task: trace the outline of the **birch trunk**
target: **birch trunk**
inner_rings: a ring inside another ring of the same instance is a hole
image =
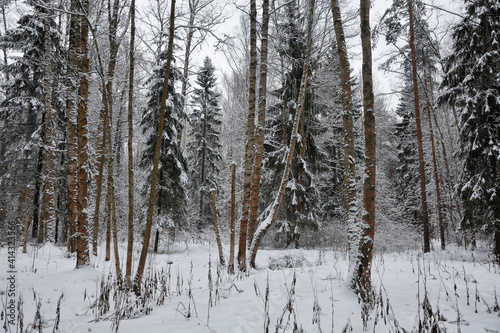
[[[256,138],[255,159],[253,167],[250,202],[250,218],[248,226],[247,242],[250,244],[254,235],[257,225],[258,210],[260,190],[264,144],[266,110],[267,80],[267,66],[268,44],[269,10],[269,0],[263,0],[262,7],[263,12],[262,17],[260,68],[258,111],[258,120]],[[250,262],[251,267],[255,266],[255,262]]]
[[[242,215],[240,223],[240,231],[239,240],[238,259],[239,269],[244,272],[246,268],[247,233],[249,219],[252,181],[252,173],[254,158],[255,134],[256,80],[257,56],[257,32],[256,28],[257,22],[256,0],[250,0],[250,55],[249,78],[249,109],[247,127],[247,139],[245,151],[244,182],[242,208]]]

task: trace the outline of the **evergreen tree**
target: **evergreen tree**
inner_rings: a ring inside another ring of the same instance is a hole
[[[23,16],[18,20],[16,28],[7,31],[0,39],[0,49],[9,50],[14,52],[10,57],[11,62],[0,64],[0,70],[10,79],[4,82],[2,87],[5,93],[5,97],[0,103],[0,139],[1,143],[0,148],[0,180],[2,191],[8,198],[12,194],[11,200],[17,200],[18,193],[25,193],[26,186],[31,186],[33,195],[33,223],[32,236],[36,237],[41,205],[41,193],[44,153],[43,145],[44,133],[44,67],[45,63],[44,54],[44,22],[46,15],[45,10],[30,2],[28,4],[33,7],[33,12]],[[61,37],[58,31],[53,15],[48,15],[48,23],[50,40],[48,45],[54,61],[50,64],[53,72],[58,73],[61,67],[60,45]],[[52,122],[56,125],[55,129],[63,130],[59,120],[62,110],[61,101],[57,96],[55,87],[51,87],[53,103],[52,108]],[[53,142],[58,143],[62,133],[59,131],[53,134]],[[57,79],[54,74],[53,79],[57,84]]]
[[[394,187],[396,194],[401,200],[397,202],[398,210],[400,214],[399,218],[413,224],[421,225],[422,215],[421,201],[418,196],[419,188],[418,160],[417,149],[415,119],[415,114],[413,106],[411,86],[407,85],[402,93],[402,97],[395,111],[401,120],[395,124],[394,134],[397,141],[397,164],[395,167],[395,172]]]
[[[198,228],[200,229],[208,221],[212,221],[212,209],[210,203],[210,190],[213,189],[218,192],[221,188],[219,178],[219,168],[218,163],[221,161],[222,157],[219,151],[221,147],[220,141],[221,109],[219,105],[221,96],[216,90],[216,84],[215,69],[209,57],[205,57],[203,66],[200,69],[197,76],[196,83],[199,87],[194,89],[192,102],[195,106],[189,117],[191,127],[190,134],[191,140],[188,145],[191,179],[192,193],[193,203],[198,203]]]
[[[263,202],[272,202],[281,183],[281,179],[285,168],[287,148],[290,143],[290,134],[293,129],[293,123],[299,102],[300,88],[307,48],[306,43],[307,34],[301,24],[303,20],[296,2],[291,2],[286,5],[286,14],[285,21],[279,23],[278,28],[282,30],[282,41],[277,50],[287,66],[281,88],[270,92],[279,100],[275,104],[270,106],[265,145],[263,185]],[[308,88],[305,100],[304,111],[300,119],[299,132],[301,139],[297,141],[289,179],[277,219],[278,234],[285,234],[287,247],[294,241],[298,248],[302,228],[309,228],[317,230],[319,226],[319,194],[315,184],[315,178],[320,166],[320,160],[325,157],[316,144],[316,135],[325,129],[317,117],[319,105],[315,103],[312,89]]]
[[[498,1],[492,0],[471,1],[465,0],[466,12],[462,20],[453,30],[453,52],[446,60],[446,72],[442,86],[445,90],[440,101],[456,105],[460,112],[461,133],[464,141],[465,166],[460,178],[459,192],[464,203],[465,212],[461,227],[488,233],[495,232],[496,244],[495,253],[500,261],[500,74],[500,5]]]
[[[187,204],[186,197],[187,165],[178,141],[178,135],[182,130],[185,114],[182,107],[180,94],[175,89],[175,83],[184,80],[178,67],[172,66],[168,89],[168,93],[162,142],[160,154],[160,161],[156,192],[156,213],[158,220],[158,229],[168,229],[185,227],[186,221]],[[139,166],[146,170],[148,182],[145,183],[144,193],[148,192],[151,179],[151,173],[156,142],[162,92],[166,66],[167,52],[160,53],[158,64],[154,69],[152,74],[147,81],[148,89],[146,105],[142,109],[142,115],[141,125],[143,135],[147,135],[146,144]]]

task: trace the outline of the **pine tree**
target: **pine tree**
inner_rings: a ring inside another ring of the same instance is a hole
[[[176,82],[181,82],[183,78],[180,70],[172,65],[168,88],[167,106],[165,112],[165,123],[160,154],[160,163],[156,191],[156,209],[155,213],[158,219],[157,236],[160,230],[172,230],[185,227],[187,207],[185,184],[187,177],[187,165],[181,149],[178,143],[178,134],[182,131],[185,114],[182,108],[181,96],[175,89]],[[141,121],[142,133],[147,136],[146,145],[140,163],[140,167],[148,171],[147,178],[149,182],[145,183],[144,193],[148,192],[151,179],[151,169],[156,144],[158,123],[162,90],[167,58],[167,52],[162,52],[159,58],[158,65],[146,83],[149,88],[146,105],[142,109],[143,116]]]
[[[495,232],[496,246],[495,250],[496,256],[500,261],[500,115],[500,4],[496,0],[466,1],[466,12],[462,20],[453,30],[453,53],[446,59],[445,76],[442,85],[445,90],[439,100],[455,105],[460,111],[460,125],[464,144],[465,166],[460,178],[459,193],[464,204],[465,212],[461,226],[466,230],[479,231],[487,233]]]
[[[219,183],[219,167],[218,165],[222,158],[219,152],[221,146],[219,137],[220,133],[219,128],[221,124],[221,108],[219,107],[220,95],[216,90],[216,84],[215,69],[209,57],[205,57],[203,66],[200,69],[197,76],[196,83],[199,87],[194,89],[192,103],[196,106],[189,116],[191,128],[190,132],[191,140],[188,145],[190,167],[192,192],[192,197],[197,199],[199,206],[198,226],[199,230],[211,220],[212,211],[211,210],[209,193],[211,189],[220,191],[221,187]]]

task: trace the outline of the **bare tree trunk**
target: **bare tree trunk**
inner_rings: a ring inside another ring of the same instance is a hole
[[[258,121],[256,137],[255,158],[253,167],[252,178],[250,204],[250,218],[248,226],[247,243],[251,244],[257,225],[258,210],[260,190],[264,144],[266,110],[267,80],[267,67],[268,45],[269,10],[269,0],[263,0],[262,7],[262,21],[260,59],[259,99],[258,100]],[[255,262],[250,262],[251,267],[255,266]]]
[[[293,130],[287,155],[284,173],[278,194],[278,196],[275,200],[270,209],[270,213],[257,229],[250,245],[249,250],[250,262],[255,263],[258,248],[264,236],[275,220],[287,186],[290,175],[292,163],[294,157],[300,122],[305,105],[307,86],[307,81],[309,73],[309,68],[311,59],[312,29],[314,19],[314,15],[315,0],[309,0],[308,16],[307,17],[307,51],[301,81],[299,100],[299,104],[296,113]]]
[[[29,185],[26,189],[26,195],[25,214],[25,222],[23,238],[23,248],[22,253],[26,253],[27,251],[27,237],[29,225],[29,216],[28,212],[29,208]]]
[[[441,248],[443,251],[446,248],[445,243],[445,227],[443,219],[441,200],[440,182],[438,172],[436,153],[433,128],[432,124],[430,95],[427,83],[427,77],[425,59],[425,54],[422,49],[423,64],[424,70],[424,88],[427,92],[427,99],[426,97],[427,104],[427,108],[429,127],[431,142],[435,183],[436,191],[436,196],[438,212],[438,219],[440,232]]]
[[[250,0],[250,55],[249,78],[249,109],[247,127],[247,139],[245,151],[244,182],[242,209],[242,214],[240,224],[239,246],[238,253],[238,263],[240,271],[245,271],[246,267],[247,232],[249,219],[252,181],[252,172],[254,159],[255,133],[256,84],[257,52],[256,42],[257,38],[257,9],[255,0]]]
[[[236,169],[236,165],[233,161],[232,166],[232,170],[231,193],[231,200],[230,235],[230,253],[228,269],[229,273],[232,274],[234,273],[234,260],[235,238],[235,187]]]
[[[2,15],[4,28],[4,31],[7,32],[7,27],[5,10],[5,6],[4,3],[1,7],[2,11]],[[5,48],[2,48],[3,53],[4,57],[4,64],[6,65],[8,64],[8,60],[7,53]],[[6,81],[8,81],[10,80],[9,75],[10,74],[6,73]]]
[[[81,28],[78,40],[80,55],[79,68],[81,77],[80,79],[78,111],[77,115],[78,133],[78,147],[77,152],[78,160],[77,175],[78,173],[77,208],[78,213],[77,236],[77,267],[87,265],[89,261],[88,236],[88,149],[87,127],[88,93],[88,80],[89,64],[87,44],[89,28],[88,22],[85,18],[81,18]],[[87,15],[89,7],[89,0],[82,0],[80,3],[82,14]]]
[[[423,217],[424,241],[424,253],[430,252],[430,245],[429,222],[427,201],[426,192],[426,188],[425,169],[423,151],[421,121],[419,102],[416,60],[416,54],[414,42],[413,13],[413,9],[412,0],[408,0],[409,11],[410,33],[410,41],[411,55],[414,98],[415,111],[418,147],[419,164],[421,196],[422,201]]]
[[[134,178],[133,155],[133,97],[134,81],[135,31],[135,0],[132,0],[130,11],[131,23],[130,42],[129,59],[130,63],[129,76],[128,105],[128,141],[127,143],[128,159],[128,233],[127,250],[126,271],[125,280],[128,287],[131,285],[131,276],[132,264],[134,231],[133,227],[134,213]]]
[[[77,127],[75,122],[77,102],[78,76],[78,33],[80,29],[81,21],[77,14],[71,14],[69,28],[69,41],[66,88],[67,92],[66,106],[67,128],[67,174],[68,208],[68,253],[73,253],[76,249],[75,235],[76,229],[77,205],[76,201],[77,197]],[[74,13],[78,10],[78,4],[76,0],[71,0],[71,11]]]
[[[357,198],[356,191],[356,174],[355,176],[356,161],[354,143],[354,133],[352,103],[352,93],[350,71],[350,66],[347,53],[347,49],[339,4],[339,0],[332,0],[331,3],[337,46],[341,76],[342,94],[343,116],[344,157],[344,197],[347,216],[347,222],[348,230],[350,259],[356,259],[353,251],[357,250],[357,244],[354,244],[357,238],[350,235],[355,232],[357,221],[357,214],[358,210],[356,202]]]
[[[166,101],[168,93],[168,83],[170,75],[173,47],[174,30],[175,10],[175,0],[171,0],[170,24],[169,31],[169,41],[167,55],[167,61],[164,81],[160,109],[160,114],[157,137],[155,147],[155,151],[153,163],[152,177],[148,207],[146,226],[144,233],[144,239],[138,266],[137,274],[134,280],[134,290],[136,294],[140,294],[140,286],[145,267],[151,233],[153,216],[155,201],[155,197],[158,174],[158,169],[160,154],[160,150],[162,141],[166,106]]]
[[[214,221],[214,225],[217,243],[218,247],[219,255],[219,260],[221,265],[225,265],[225,261],[224,259],[222,246],[220,236],[218,225],[217,214],[216,208],[215,191],[211,189],[212,201],[212,206]]]
[[[186,110],[187,105],[186,101],[187,97],[187,91],[188,83],[187,79],[189,75],[189,68],[191,56],[192,49],[192,40],[194,35],[195,29],[194,24],[199,0],[189,0],[189,17],[188,30],[185,38],[186,44],[184,57],[183,76],[186,79],[182,81],[181,91],[181,95],[182,109]],[[183,129],[185,130],[186,125]],[[181,136],[182,139],[182,133]]]
[[[46,240],[47,231],[49,228],[53,228],[54,214],[54,187],[53,180],[54,176],[53,165],[53,151],[54,149],[52,141],[52,98],[51,89],[52,79],[50,43],[50,26],[49,13],[45,9],[44,28],[44,99],[45,116],[44,119],[44,130],[45,134],[44,141],[45,163],[43,194],[42,205],[42,219],[41,223],[43,226],[42,241]]]
[[[358,255],[357,271],[354,277],[355,286],[362,299],[367,304],[371,298],[371,266],[373,255],[374,225],[375,223],[375,196],[376,162],[376,141],[372,71],[371,33],[370,26],[370,0],[360,0],[361,36],[363,64],[362,69],[363,85],[364,134],[365,132],[365,161],[363,191],[363,210],[361,230]]]

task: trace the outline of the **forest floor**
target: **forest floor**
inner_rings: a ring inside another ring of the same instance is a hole
[[[368,332],[418,332],[419,322],[422,327],[436,325],[441,331],[469,333],[500,332],[500,314],[497,297],[500,286],[500,267],[492,263],[486,249],[479,248],[473,252],[451,246],[445,251],[436,251],[424,255],[416,250],[398,253],[375,254],[372,275],[375,299],[373,308],[367,310],[364,323],[362,313],[356,294],[349,287],[347,254],[329,250],[260,250],[257,257],[257,269],[248,274],[229,275],[225,267],[219,266],[216,246],[206,244],[177,243],[170,246],[169,254],[151,254],[144,277],[150,288],[143,288],[144,297],[139,299],[132,294],[119,292],[115,285],[114,260],[104,262],[103,247],[88,267],[75,269],[75,258],[67,258],[65,249],[48,244],[40,248],[32,246],[25,255],[18,249],[15,266],[17,272],[16,301],[21,313],[24,331],[43,331],[36,327],[41,325],[44,332],[170,332],[267,332],[294,332],[294,326],[306,332],[340,332],[352,325],[350,332],[362,332],[365,324]],[[7,248],[0,248],[0,278],[2,306],[8,304],[9,267]],[[125,247],[120,252],[122,263],[125,257]],[[2,326],[6,317],[2,314]]]

